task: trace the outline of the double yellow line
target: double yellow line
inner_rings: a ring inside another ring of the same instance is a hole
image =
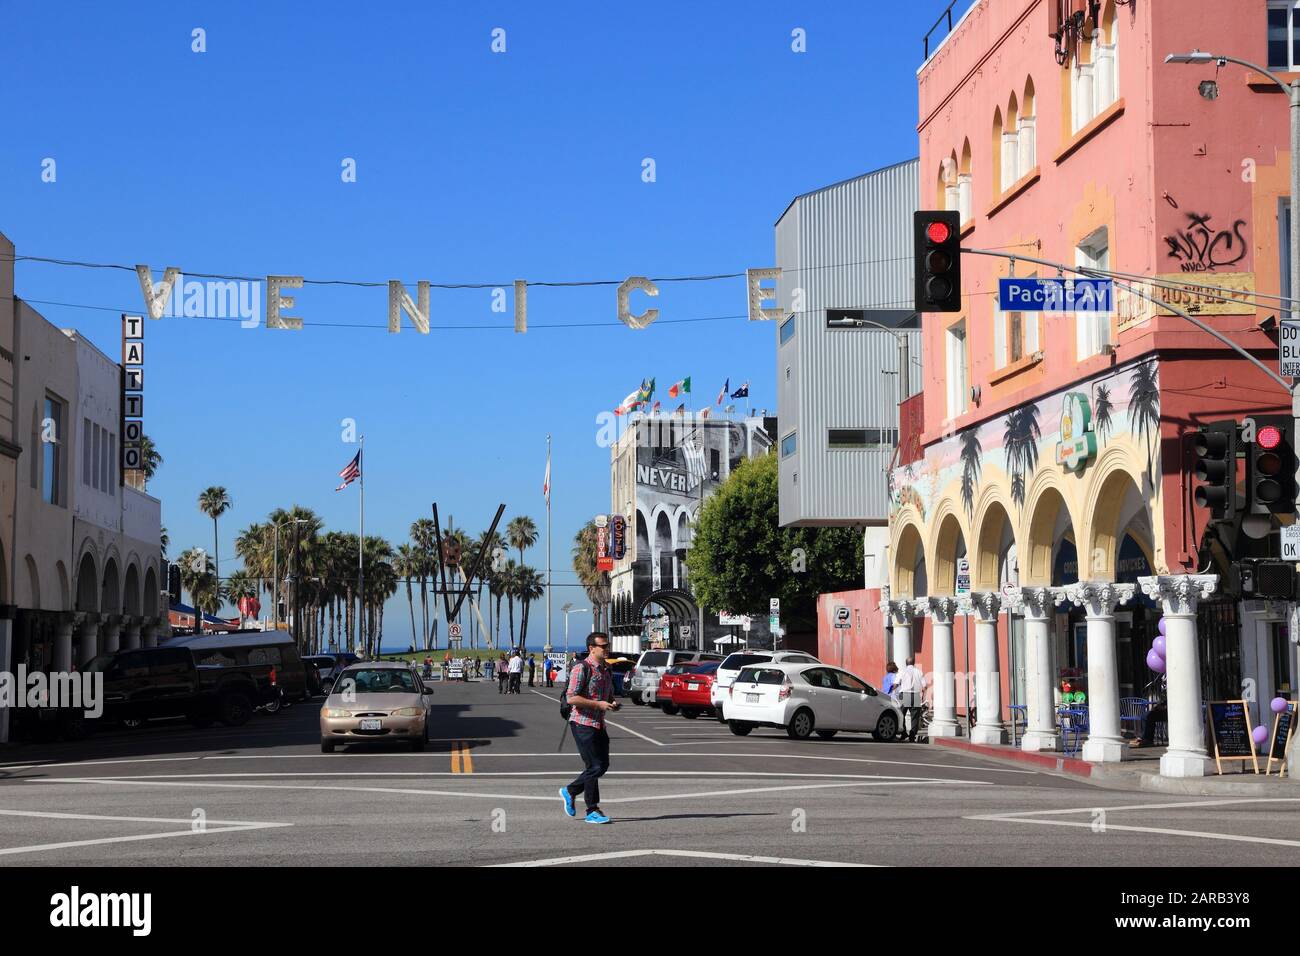
[[[458,741],[453,744],[451,755],[451,773],[473,774],[473,761],[469,745],[463,741]]]

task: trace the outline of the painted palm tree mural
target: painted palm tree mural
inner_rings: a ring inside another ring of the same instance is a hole
[[[959,456],[961,464],[961,494],[964,506],[969,516],[973,516],[974,495],[979,483],[982,453],[979,437],[979,425],[960,431],[958,437],[960,448]]]
[[[1152,440],[1159,438],[1160,407],[1156,363],[1146,362],[1134,369],[1130,381],[1128,415],[1130,426],[1136,436],[1141,438],[1147,450],[1146,476],[1148,490],[1154,487]]]
[[[1038,417],[1039,408],[1036,403],[1019,407],[1008,414],[1005,419],[1004,446],[1008,469],[1011,479],[1011,497],[1022,508],[1025,500],[1026,476],[1035,470],[1038,460],[1038,445],[1042,437]],[[965,498],[965,483],[963,474],[963,495]],[[963,447],[963,461],[966,452]]]
[[[1107,385],[1101,384],[1096,388],[1094,404],[1094,429],[1100,438],[1103,447],[1113,426],[1112,414],[1114,410],[1114,406],[1110,396],[1110,390]]]

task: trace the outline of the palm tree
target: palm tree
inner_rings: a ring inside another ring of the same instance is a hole
[[[182,553],[178,559],[181,571],[182,585],[189,593],[195,612],[195,634],[202,633],[202,613],[216,613],[221,607],[221,588],[216,576],[214,560],[197,549],[191,548]]]
[[[1156,364],[1153,360],[1135,367],[1130,382],[1128,414],[1131,428],[1143,439],[1147,454],[1146,476],[1149,488],[1154,486],[1153,463],[1150,436],[1159,436],[1160,414],[1160,404]]]
[[[1110,391],[1108,385],[1102,384],[1097,387],[1095,395],[1095,430],[1102,438],[1102,444],[1104,444],[1113,425],[1112,419],[1113,403],[1110,397]]]
[[[419,553],[420,559],[417,569],[419,579],[422,614],[421,618],[424,649],[429,649],[432,635],[429,625],[427,580],[431,575],[436,583],[437,559],[435,555],[435,527],[432,519],[422,518],[412,522],[409,532],[412,541]],[[439,596],[435,594],[434,599],[436,604]]]
[[[199,510],[211,518],[214,525],[214,557],[215,563],[219,575],[219,550],[217,524],[217,519],[228,510],[234,506],[224,486],[211,486],[199,495],[198,502]]]
[[[964,430],[959,433],[960,451],[960,458],[962,465],[961,494],[963,502],[969,516],[973,516],[974,494],[979,481],[982,451],[978,437],[979,425]]]
[[[518,548],[519,554],[519,563],[523,566],[524,558],[524,550],[537,542],[538,538],[538,531],[536,525],[530,517],[521,515],[511,519],[506,528],[506,537],[512,547]]]
[[[163,462],[163,458],[158,451],[154,442],[148,435],[142,434],[139,443],[144,486],[147,486],[148,481],[152,479],[158,468]]]
[[[259,579],[244,568],[230,574],[225,583],[225,592],[227,597],[234,606],[239,609],[239,601],[245,597],[256,597],[261,589],[261,583]],[[243,611],[239,610],[239,614],[241,625],[244,617]]]
[[[519,568],[520,577],[517,592],[522,604],[520,647],[526,646],[526,640],[531,604],[545,595],[545,578],[539,571],[527,566]]]
[[[1041,432],[1038,420],[1038,405],[1031,403],[1014,410],[1005,417],[1004,449],[1011,478],[1011,495],[1016,504],[1023,508],[1025,498],[1026,476],[1035,470],[1038,459],[1038,443],[1041,439]]]
[[[162,526],[160,529],[160,535],[161,557],[165,561],[167,557],[167,550],[169,543],[169,538],[166,527]]]
[[[399,577],[404,579],[410,612],[412,631],[412,647],[417,645],[416,637],[420,634],[416,629],[414,610],[414,600],[412,580],[419,572],[421,557],[416,547],[410,543],[401,545],[397,548],[394,564],[394,570]]]
[[[604,576],[597,569],[596,527],[594,521],[588,521],[575,535],[571,554],[573,567],[593,607],[593,620],[600,622],[607,605],[602,599],[604,595]],[[602,629],[598,623],[597,629]]]
[[[511,647],[516,646],[515,637],[514,598],[519,594],[520,576],[520,566],[512,559],[507,562],[505,569],[500,573],[500,586],[502,594],[506,597],[510,632]]]

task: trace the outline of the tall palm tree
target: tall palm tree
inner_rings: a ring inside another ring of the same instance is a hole
[[[427,580],[431,575],[436,583],[437,559],[435,555],[435,524],[429,517],[412,521],[409,532],[413,544],[419,553],[418,576],[420,584],[422,634],[424,635],[423,644],[426,650],[430,648],[432,634],[429,625]],[[434,599],[436,604],[439,596],[435,594]]]
[[[139,443],[144,486],[146,486],[163,462],[163,458],[158,451],[154,442],[148,435],[142,434]]]
[[[515,635],[514,598],[518,596],[520,584],[520,566],[512,559],[507,562],[505,569],[500,573],[500,588],[507,601],[511,647],[516,646]]]
[[[199,494],[198,505],[200,511],[212,519],[214,527],[214,560],[218,575],[220,568],[218,534],[218,518],[233,507],[233,503],[225,488],[220,486],[211,486]]]
[[[588,521],[575,535],[571,554],[573,567],[588,598],[592,603],[594,621],[601,622],[605,609],[603,595],[604,575],[597,570],[597,531],[594,521]],[[598,623],[597,629],[602,629]]]
[[[161,557],[165,561],[167,557],[167,550],[169,543],[169,536],[166,527],[162,526],[160,529],[160,535]]]
[[[398,546],[393,564],[395,571],[400,578],[404,580],[410,612],[412,631],[412,646],[417,646],[424,642],[416,640],[420,635],[416,629],[414,609],[414,600],[412,580],[414,576],[418,574],[421,557],[417,548],[413,545],[408,543]]]
[[[241,569],[230,574],[225,582],[225,592],[228,599],[236,608],[239,614],[241,626],[245,615],[239,608],[239,601],[245,597],[256,597],[261,589],[261,580],[245,569]]]
[[[545,595],[545,578],[540,572],[530,567],[521,567],[517,592],[522,604],[520,647],[526,646],[526,640],[531,604]]]
[[[202,633],[202,614],[207,613],[215,613],[220,609],[222,591],[216,576],[213,559],[192,548],[183,552],[178,559],[181,571],[182,586],[189,593],[195,612],[195,634]]]
[[[524,564],[524,550],[537,542],[538,538],[538,530],[532,519],[525,515],[518,515],[508,523],[506,530],[506,537],[512,547],[518,548],[520,565]]]

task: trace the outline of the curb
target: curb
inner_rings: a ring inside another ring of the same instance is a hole
[[[1097,788],[1135,792],[1154,792],[1195,796],[1221,796],[1286,797],[1300,800],[1300,785],[1292,778],[1267,777],[1253,774],[1236,774],[1236,778],[1215,776],[1176,778],[1103,764],[1093,764],[1080,759],[1051,754],[1016,751],[1009,748],[977,744],[957,738],[937,738],[931,744],[974,755],[995,762],[1010,765],[1029,765],[1046,772],[1077,779]]]

